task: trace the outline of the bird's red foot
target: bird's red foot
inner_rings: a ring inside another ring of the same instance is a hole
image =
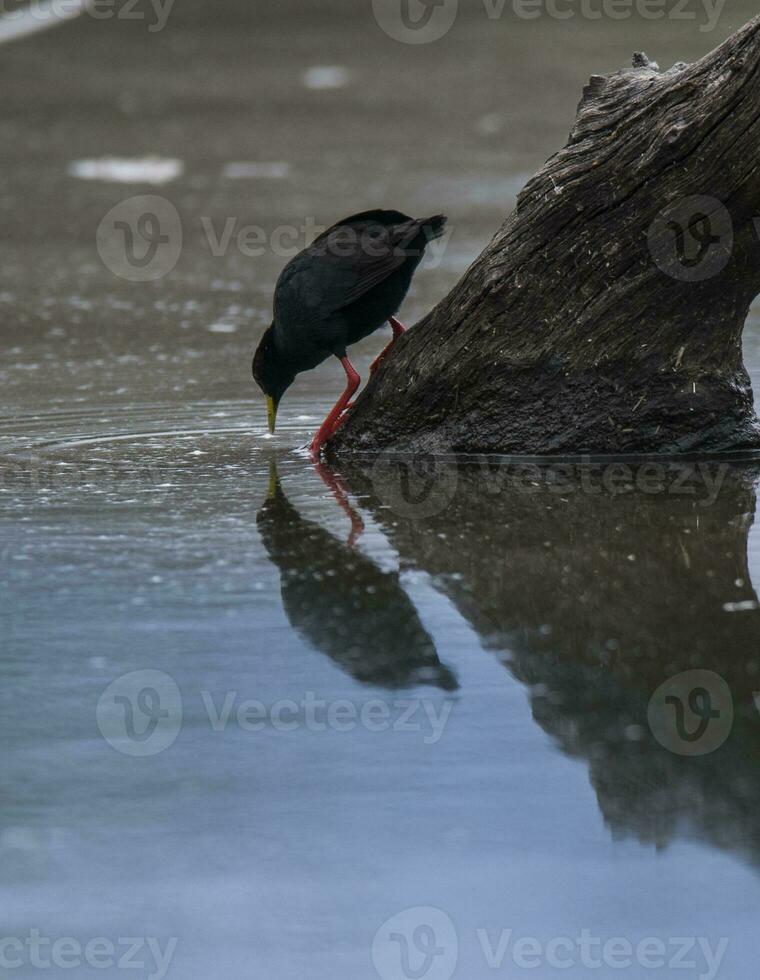
[[[346,420],[348,414],[348,410],[353,406],[351,402],[343,411],[341,415],[336,418],[329,429],[324,431],[320,430],[313,438],[310,449],[311,454],[313,459],[318,459],[320,455],[322,447],[333,436]]]

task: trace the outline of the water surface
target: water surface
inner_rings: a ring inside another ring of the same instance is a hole
[[[265,411],[248,377],[251,352],[270,316],[271,291],[285,257],[271,245],[277,228],[323,222],[378,203],[415,213],[448,211],[453,235],[441,262],[420,272],[402,314],[411,324],[446,292],[492,235],[525,180],[565,139],[582,85],[591,73],[617,69],[640,47],[664,66],[702,54],[755,13],[748,3],[732,3],[712,34],[689,22],[489,21],[479,4],[465,2],[451,32],[435,45],[405,46],[385,36],[363,4],[178,4],[162,32],[136,21],[81,19],[4,47],[0,255],[4,417],[0,425],[1,623],[0,936],[93,939],[149,936],[171,952],[168,977],[424,977],[555,976],[545,946],[553,938],[658,939],[666,952],[656,970],[634,957],[625,976],[711,976],[699,944],[674,966],[678,936],[724,948],[715,976],[748,977],[756,970],[760,840],[757,780],[760,556],[754,522],[758,469],[713,461],[703,470],[662,469],[654,483],[631,471],[523,471],[472,461],[410,471],[394,460],[315,469],[300,450],[341,386],[341,368],[327,363],[287,394],[276,440],[265,439]],[[94,245],[99,222],[121,199],[146,192],[166,197],[181,214],[185,242],[175,269],[155,283],[126,282],[105,268]],[[713,751],[696,756],[672,734],[659,742],[647,716],[650,697],[666,679],[696,668],[719,675],[730,692],[734,723]],[[162,184],[106,179],[74,163],[106,159],[181,161],[176,177]],[[264,228],[269,246],[254,260],[234,244],[216,256],[207,236],[227,223]],[[760,377],[760,324],[753,314],[744,333],[745,358],[755,383]],[[528,936],[544,944],[535,968],[517,965],[513,942]],[[608,976],[615,967],[584,964],[576,945],[566,977]],[[361,374],[386,338],[376,336],[355,352]],[[104,969],[49,967],[46,976],[103,976]],[[503,929],[513,931],[501,965],[488,965]],[[159,973],[143,949],[140,977]],[[28,958],[10,976],[38,976]]]

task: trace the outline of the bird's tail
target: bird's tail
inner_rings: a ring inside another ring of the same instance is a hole
[[[426,236],[429,242],[439,238],[444,234],[444,230],[448,219],[446,215],[438,214],[420,221],[420,225]]]

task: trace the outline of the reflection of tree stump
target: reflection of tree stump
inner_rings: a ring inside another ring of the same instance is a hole
[[[402,340],[370,384],[332,444],[336,451],[376,450],[550,453],[721,450],[760,445],[749,380],[741,358],[741,334],[749,305],[760,289],[760,245],[752,220],[760,211],[760,169],[756,163],[760,128],[760,16],[701,61],[661,72],[642,55],[635,56],[633,69],[590,79],[567,145],[550,159],[520,194],[516,209],[452,293]]]
[[[406,516],[394,507],[399,481],[390,469],[374,466],[370,478],[360,462],[352,462],[341,470],[385,532],[404,566],[422,570],[529,691],[534,718],[567,753],[587,760],[600,808],[614,831],[663,845],[677,833],[695,834],[718,846],[749,851],[760,865],[760,788],[756,776],[760,744],[760,719],[752,694],[760,689],[760,610],[747,568],[747,539],[755,509],[754,474],[715,466],[703,471],[663,467],[662,493],[653,493],[658,481],[621,478],[602,480],[602,467],[590,472],[565,466],[548,469],[470,465],[458,468],[455,492],[436,510]],[[676,754],[657,742],[648,725],[649,698],[668,677],[698,668],[716,672],[727,682],[733,699],[733,728],[722,746],[701,757]]]

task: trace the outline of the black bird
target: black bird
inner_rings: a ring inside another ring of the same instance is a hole
[[[440,661],[433,640],[424,627],[396,572],[384,571],[352,544],[355,528],[347,545],[316,523],[303,518],[283,493],[275,466],[271,466],[269,495],[257,516],[257,526],[270,559],[280,571],[283,606],[291,625],[311,646],[329,657],[337,666],[360,682],[394,690],[427,684],[449,692],[459,688],[455,673]]]
[[[389,322],[394,338],[372,365],[371,374],[405,328],[395,318],[428,243],[442,235],[447,218],[441,214],[418,220],[394,210],[370,210],[352,216],[331,227],[286,265],[277,282],[274,299],[274,320],[261,339],[253,361],[253,376],[267,398],[269,431],[274,432],[277,409],[282,396],[298,374],[314,368],[332,355],[340,359],[348,378],[345,391],[316,434],[310,447],[315,455],[338,427],[361,380],[347,357],[347,348]]]

